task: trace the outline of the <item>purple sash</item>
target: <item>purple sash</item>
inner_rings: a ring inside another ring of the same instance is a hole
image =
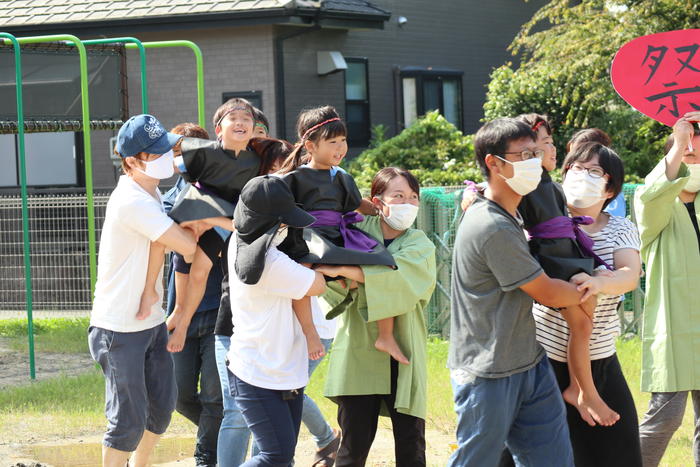
[[[594,219],[588,216],[577,216],[572,218],[564,216],[558,216],[537,225],[528,230],[528,232],[531,238],[553,239],[560,238],[567,238],[576,241],[584,254],[594,259],[596,267],[602,265],[610,270],[614,270],[598,256],[592,250],[594,243],[578,225],[589,225],[593,223]]]
[[[378,243],[369,237],[361,231],[356,229],[349,229],[347,225],[362,221],[364,219],[362,215],[354,211],[349,212],[344,214],[333,210],[317,210],[308,212],[317,219],[310,227],[329,226],[338,226],[346,248],[359,251],[370,252]]]

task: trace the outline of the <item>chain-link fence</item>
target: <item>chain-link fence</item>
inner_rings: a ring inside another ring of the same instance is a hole
[[[86,194],[42,194],[30,196],[28,200],[32,282],[34,311],[62,313],[85,314],[91,307],[88,254]],[[26,294],[24,268],[21,201],[20,196],[0,196],[0,317],[11,317],[24,316],[26,305]],[[99,192],[94,194],[95,215],[98,240],[109,193]]]
[[[429,187],[421,189],[421,207],[417,221],[417,227],[424,230],[436,247],[437,273],[437,286],[427,310],[426,319],[430,333],[447,336],[449,329],[450,301],[450,292],[452,255],[457,227],[462,213],[460,204],[464,187]],[[643,279],[641,285],[634,291],[627,294],[620,308],[621,333],[637,333],[643,305]],[[634,212],[632,207],[634,191],[638,185],[630,184],[625,184],[623,191],[626,207],[626,212],[628,217]]]
[[[29,203],[32,274],[34,309],[42,315],[84,315],[91,309],[86,212],[86,199],[84,194],[31,195]],[[437,286],[426,313],[426,319],[430,333],[446,336],[449,328],[451,265],[456,230],[461,214],[460,204],[463,187],[429,187],[421,189],[421,207],[417,221],[417,227],[424,230],[436,247],[437,273]],[[21,212],[21,200],[19,196],[0,196],[0,317],[24,317],[25,304]],[[620,311],[623,332],[636,332],[643,305],[643,292],[641,288],[626,295]],[[99,238],[109,193],[97,192],[94,197],[97,234]],[[625,185],[624,190],[628,216],[632,211],[631,202],[636,185]]]

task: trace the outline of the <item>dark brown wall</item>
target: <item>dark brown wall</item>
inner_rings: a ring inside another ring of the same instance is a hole
[[[393,74],[394,66],[412,66],[450,68],[463,71],[463,119],[465,132],[473,132],[479,127],[490,71],[512,58],[507,48],[520,28],[542,4],[543,0],[524,2],[517,0],[440,0],[429,2],[422,0],[375,0],[374,4],[392,12],[392,16],[383,30],[359,31],[319,30],[285,41],[285,68],[288,138],[293,134],[294,117],[304,106],[329,103],[344,109],[344,83],[342,73],[319,77],[316,73],[316,50],[339,50],[347,57],[365,57],[369,58],[371,125],[386,124],[395,132],[397,128],[394,101],[395,88]],[[405,16],[409,21],[400,28],[397,21],[398,16]]]

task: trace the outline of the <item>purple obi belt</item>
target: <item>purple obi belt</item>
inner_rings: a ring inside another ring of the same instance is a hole
[[[338,226],[346,248],[359,251],[371,252],[378,242],[368,237],[363,231],[348,228],[349,225],[364,220],[362,215],[354,211],[343,213],[331,210],[317,210],[308,212],[317,219],[310,227],[333,226]]]
[[[550,239],[563,238],[568,238],[577,242],[583,254],[593,258],[595,263],[596,267],[602,265],[610,270],[614,270],[598,256],[594,253],[592,248],[594,243],[583,230],[580,229],[579,225],[588,225],[594,223],[594,218],[587,216],[578,216],[574,217],[558,216],[537,225],[528,230],[530,238]]]

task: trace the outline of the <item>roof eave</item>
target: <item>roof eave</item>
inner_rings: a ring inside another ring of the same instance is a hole
[[[221,13],[127,18],[112,20],[88,21],[5,26],[2,30],[15,35],[25,33],[64,33],[68,30],[77,35],[103,35],[113,29],[121,29],[116,35],[123,35],[129,32],[156,31],[182,29],[195,29],[240,26],[271,25],[310,25],[317,22],[322,27],[352,29],[383,29],[385,21],[389,19],[390,14],[367,14],[350,12],[326,11],[310,8],[276,8],[274,9]]]

